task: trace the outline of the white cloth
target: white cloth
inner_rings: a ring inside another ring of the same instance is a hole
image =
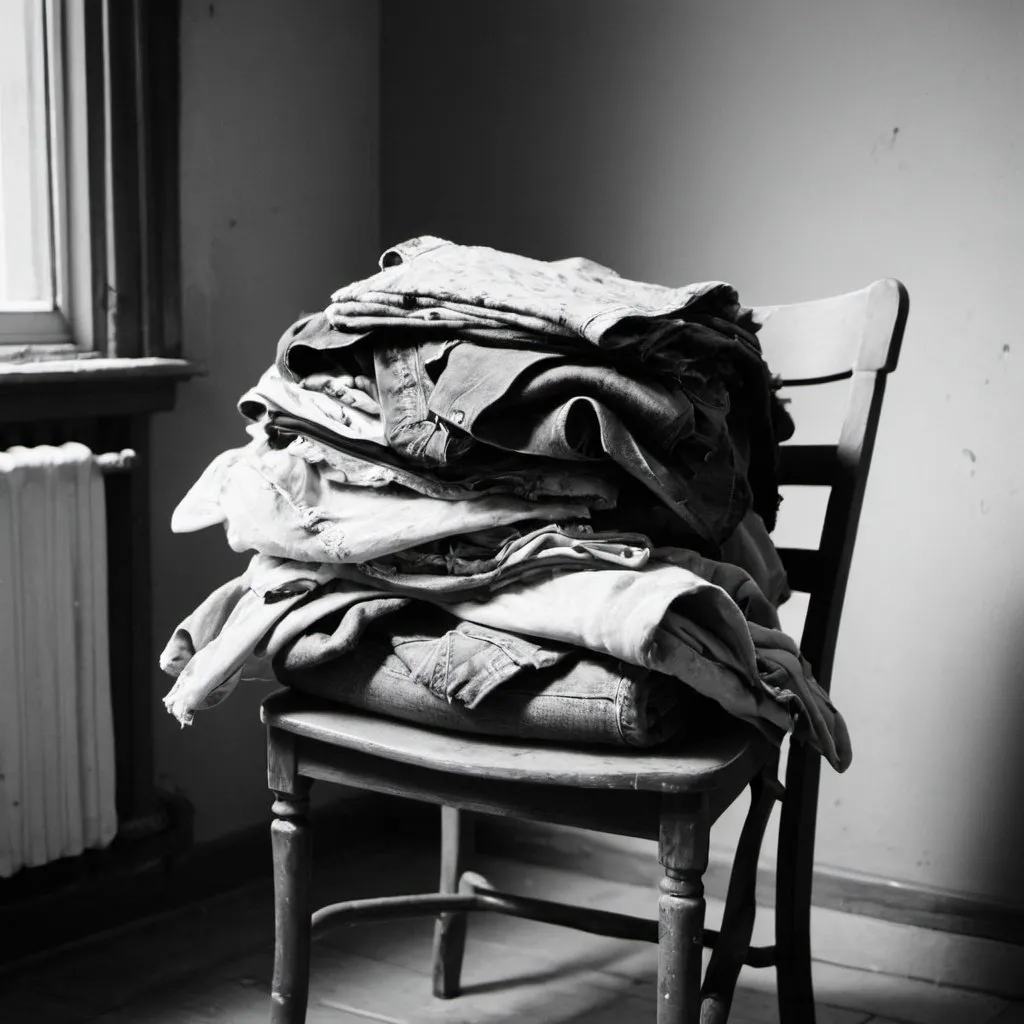
[[[264,440],[255,439],[247,446],[218,454],[175,509],[171,523],[173,532],[188,532],[223,523],[231,549],[314,563],[364,562],[445,537],[532,519],[555,521],[590,517],[584,504],[555,500],[538,502],[507,495],[490,495],[472,499],[444,500],[393,488],[368,488],[341,483],[325,463],[312,464],[286,451],[271,449]]]

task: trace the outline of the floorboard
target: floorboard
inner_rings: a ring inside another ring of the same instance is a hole
[[[614,1024],[655,1019],[656,949],[645,943],[621,941],[499,915],[483,914],[471,918],[462,997],[445,1002],[430,996],[431,919],[333,928],[315,941],[308,1024],[490,1024],[507,1020],[531,1024]],[[251,1024],[266,1020],[272,955],[272,901],[269,886],[261,884],[131,927],[0,974],[0,1019],[45,1024]],[[1021,1006],[989,995],[816,961],[814,965],[819,1024],[1022,1024]],[[528,895],[643,915],[654,915],[658,894],[642,887],[619,884],[555,869],[484,857],[478,866],[498,887]],[[318,871],[314,884],[316,902],[434,888],[437,857],[395,848],[356,863]],[[732,1024],[777,1024],[773,973],[744,969],[733,1008]],[[721,904],[710,900],[707,919],[712,926],[720,918]]]

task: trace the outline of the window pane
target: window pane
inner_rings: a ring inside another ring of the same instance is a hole
[[[54,293],[47,118],[47,78],[43,0],[0,0],[0,309],[53,308]]]

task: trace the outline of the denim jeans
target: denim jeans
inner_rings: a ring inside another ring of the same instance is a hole
[[[352,706],[434,727],[524,739],[650,747],[684,730],[686,692],[677,681],[635,666],[579,650],[540,644],[528,638],[451,618],[416,606],[369,627],[356,646],[340,642],[328,630],[345,633],[344,623],[326,619],[277,653],[274,663],[276,677],[297,689]]]

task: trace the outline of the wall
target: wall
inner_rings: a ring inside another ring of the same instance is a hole
[[[159,650],[175,625],[215,588],[244,569],[246,558],[230,553],[220,530],[185,536],[170,535],[169,522],[173,507],[215,453],[248,441],[234,403],[272,361],[278,336],[302,311],[322,307],[334,286],[373,271],[379,245],[378,96],[379,14],[377,0],[292,0],[288,4],[264,0],[184,0],[182,30],[182,136],[181,176],[184,346],[186,357],[205,363],[209,374],[180,388],[177,410],[155,419],[152,457],[153,515],[154,637]],[[196,838],[205,841],[269,818],[263,731],[258,720],[258,703],[266,688],[241,686],[225,705],[199,714],[193,726],[181,731],[159,702],[171,682],[157,672],[153,680],[156,762],[161,783],[181,789],[196,805]]]
[[[786,302],[843,292],[891,274],[908,285],[912,308],[902,362],[889,390],[852,578],[833,688],[856,740],[856,763],[846,775],[824,777],[817,857],[826,865],[1006,900],[1024,892],[1021,729],[1024,725],[1024,592],[1016,568],[1024,556],[1019,438],[1024,434],[1024,354],[1015,302],[1024,267],[1024,119],[1024,6],[1009,0],[970,5],[944,0],[848,3],[787,0],[716,3],[600,0],[495,4],[393,0],[384,7],[382,99],[382,236],[385,244],[425,232],[551,258],[582,253],[631,276],[674,284],[717,277],[735,283],[748,304]],[[733,818],[715,839],[728,845],[737,831]]]

